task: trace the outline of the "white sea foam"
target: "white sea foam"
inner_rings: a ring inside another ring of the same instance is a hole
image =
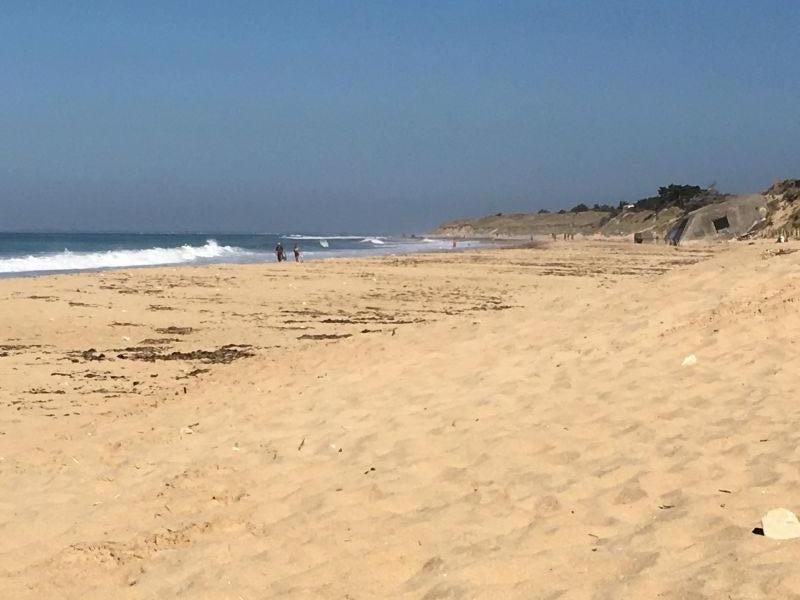
[[[361,239],[361,243],[370,243],[374,245],[384,245],[385,241],[379,238],[363,238],[365,239]]]
[[[228,246],[220,246],[215,240],[208,240],[203,247],[185,246],[170,248],[154,248],[135,250],[121,250],[87,253],[74,253],[67,250],[60,253],[22,257],[4,258],[0,259],[0,273],[17,273],[71,271],[111,268],[181,264],[219,258],[247,257],[250,253],[242,249]]]

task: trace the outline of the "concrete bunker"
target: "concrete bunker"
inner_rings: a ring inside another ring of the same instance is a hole
[[[746,234],[764,221],[767,215],[767,201],[762,195],[750,195],[730,198],[720,202],[708,205],[691,212],[671,229],[667,236],[668,242],[679,245],[685,245],[695,243],[706,243],[734,239]]]

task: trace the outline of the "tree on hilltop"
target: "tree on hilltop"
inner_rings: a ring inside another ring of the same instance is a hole
[[[658,188],[658,195],[640,200],[635,203],[636,210],[648,210],[659,211],[671,207],[676,206],[680,208],[685,208],[692,200],[701,195],[710,191],[699,186],[680,184],[670,184]]]

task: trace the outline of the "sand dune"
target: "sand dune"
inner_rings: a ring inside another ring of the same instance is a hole
[[[0,281],[0,475],[0,585],[8,598],[558,598],[800,598],[800,577],[794,567],[800,546],[751,534],[765,511],[780,506],[800,511],[795,401],[800,291],[800,253],[775,254],[775,245],[762,243],[693,250],[596,242],[558,243],[543,248],[450,253],[328,263],[137,270]],[[697,356],[696,366],[680,366],[688,354]]]

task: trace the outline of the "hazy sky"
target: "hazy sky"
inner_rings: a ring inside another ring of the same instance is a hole
[[[0,229],[326,231],[415,232],[454,217],[638,199],[671,182],[706,185],[716,181],[720,190],[748,192],[764,189],[776,178],[800,177],[800,45],[797,37],[800,3],[792,1],[554,1],[506,2],[431,1],[139,2],[67,1],[33,2],[4,1],[0,15]]]

